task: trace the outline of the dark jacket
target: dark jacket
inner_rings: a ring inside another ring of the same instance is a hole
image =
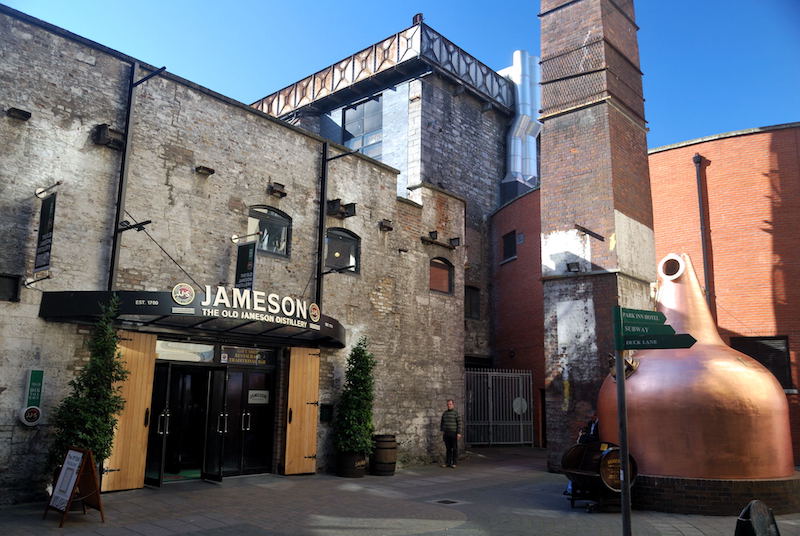
[[[454,409],[447,409],[442,415],[441,419],[440,430],[444,432],[455,432],[461,435],[462,431],[462,422],[458,412]]]

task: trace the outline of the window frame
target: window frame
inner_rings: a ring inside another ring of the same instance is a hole
[[[504,263],[513,260],[517,258],[517,234],[515,229],[510,232],[503,234],[501,238],[502,250],[502,254],[501,263]],[[509,243],[513,245],[513,252],[509,253],[507,246]],[[510,242],[506,239],[510,237],[513,239]]]
[[[791,353],[789,345],[789,340],[788,336],[780,335],[771,335],[767,336],[731,336],[729,340],[729,345],[735,350],[745,354],[759,362],[773,374],[781,385],[783,389],[791,391],[796,389],[792,373]],[[785,345],[785,361],[780,365],[786,368],[781,375],[786,379],[786,383],[782,382],[780,376],[760,358],[745,351],[747,345],[737,344],[749,342],[754,345],[762,341],[777,341],[784,341]]]
[[[454,295],[454,266],[448,259],[441,257],[432,257],[429,262],[429,291],[447,295]],[[433,278],[431,276],[431,270],[435,267],[439,268],[443,267],[447,270],[448,278],[448,291],[444,291],[437,288],[432,287]]]
[[[361,266],[360,256],[361,254],[361,238],[355,233],[347,229],[339,227],[330,227],[326,229],[325,240],[325,269],[336,269],[340,267],[333,266],[328,263],[329,242],[330,238],[328,234],[332,233],[353,240],[355,264],[354,268],[342,271],[337,273],[342,273],[359,274]]]
[[[0,278],[10,283],[8,287],[12,290],[8,298],[4,295],[0,295],[0,301],[15,302],[20,302],[21,298],[22,276],[18,274],[0,273]]]
[[[285,252],[275,251],[262,246],[264,237],[260,236],[255,239],[257,243],[256,249],[257,253],[261,253],[280,258],[291,258],[291,252],[292,224],[292,218],[284,212],[269,205],[254,205],[249,207],[248,214],[248,234],[252,234],[262,231],[260,222],[272,220],[275,221],[282,221],[286,226],[285,244],[283,248]],[[256,220],[256,224],[255,229],[252,228],[250,220]],[[254,217],[254,213],[259,215]]]
[[[341,143],[348,148],[380,161],[383,155],[383,94],[377,94],[369,98],[342,108],[341,113]],[[353,136],[348,130],[348,112],[358,116],[353,122],[360,125],[359,134]],[[367,131],[367,118],[374,118],[376,115],[379,119],[379,127]],[[366,108],[373,102],[377,103],[378,109],[377,113],[371,114],[366,114]],[[379,135],[379,140],[369,144],[365,144],[370,138]],[[380,152],[376,154],[371,152],[376,149]]]

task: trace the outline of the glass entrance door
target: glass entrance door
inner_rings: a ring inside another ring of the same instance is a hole
[[[223,471],[224,475],[230,475],[270,471],[271,467],[274,414],[273,372],[251,369],[236,369],[230,368],[228,372],[226,399],[226,411],[229,417],[229,427],[225,438]]]
[[[169,363],[156,363],[154,373],[154,379],[149,418],[148,444],[145,467],[145,484],[160,487],[163,481],[164,454],[168,430],[169,410],[169,391],[171,367]]]

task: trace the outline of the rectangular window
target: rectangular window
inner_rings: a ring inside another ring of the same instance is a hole
[[[382,155],[382,100],[380,94],[362,103],[344,108],[342,112],[342,143],[350,149],[357,150],[370,157],[380,160]]]
[[[0,274],[0,301],[7,301],[18,302],[20,299],[20,290],[21,276],[17,275],[4,274]]]
[[[464,304],[465,318],[472,319],[480,319],[480,289],[470,286],[465,286],[465,299]]]
[[[730,346],[735,349],[757,360],[773,373],[784,389],[793,389],[793,384],[791,376],[788,343],[788,336],[770,336],[768,337],[731,337]]]
[[[502,236],[502,246],[503,250],[502,261],[505,261],[516,257],[516,246],[517,242],[516,235],[516,231],[512,231]]]
[[[430,260],[429,281],[431,290],[448,294],[452,294],[453,290],[453,266],[447,260],[439,258],[435,258]]]

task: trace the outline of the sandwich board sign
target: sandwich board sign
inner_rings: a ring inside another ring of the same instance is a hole
[[[85,515],[87,506],[99,510],[102,522],[104,522],[104,513],[100,496],[100,488],[97,468],[91,451],[74,447],[69,449],[54,485],[50,499],[45,509],[43,520],[51,509],[62,512],[59,528],[63,527],[64,520],[74,500],[80,500]]]

